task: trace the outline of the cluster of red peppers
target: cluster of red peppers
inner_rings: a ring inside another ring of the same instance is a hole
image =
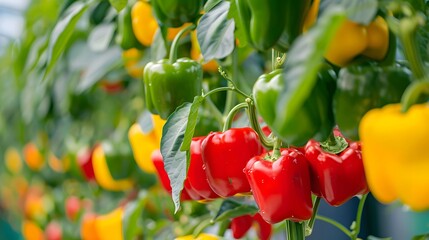
[[[313,216],[313,209],[312,194],[325,199],[331,206],[339,206],[355,196],[367,193],[368,189],[363,166],[360,143],[356,142],[346,141],[338,130],[334,130],[331,141],[338,141],[343,147],[333,153],[329,147],[329,141],[321,143],[310,139],[305,146],[300,148],[285,148],[269,151],[264,148],[257,133],[252,128],[246,127],[244,128],[232,128],[224,132],[213,132],[205,137],[194,137],[191,144],[190,153],[190,164],[181,197],[182,200],[210,200],[221,197],[228,197],[252,194],[259,208],[259,214],[266,223],[273,224],[286,220],[297,222],[308,220]],[[165,172],[161,155],[159,151],[152,154],[152,159],[158,171],[160,179],[167,191],[171,192],[168,176]]]

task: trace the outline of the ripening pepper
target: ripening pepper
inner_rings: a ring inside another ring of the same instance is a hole
[[[320,74],[315,85],[308,97],[304,102],[302,106],[288,123],[280,123],[275,121],[282,112],[277,111],[276,105],[281,92],[284,87],[284,83],[283,74],[281,68],[270,73],[260,76],[253,87],[253,94],[257,111],[273,132],[288,144],[296,146],[302,146],[311,138],[323,139],[328,136],[333,126],[333,115],[331,107],[332,99],[332,95],[329,90],[329,86],[328,79]]]
[[[127,50],[133,48],[137,48],[139,49],[143,47],[137,39],[135,35],[134,34],[132,24],[131,7],[127,6],[118,14],[117,22],[118,26],[118,31],[116,37],[116,41],[119,46],[124,50]]]
[[[428,149],[429,129],[428,121],[429,117],[429,104],[414,104],[407,112],[402,113],[400,104],[395,104],[387,105],[380,109],[374,109],[365,114],[361,121],[359,128],[359,135],[362,142],[362,150],[364,165],[369,187],[376,199],[383,203],[390,203],[397,199],[407,205],[414,210],[425,210],[429,209],[429,177],[428,173],[429,169],[429,153]]]
[[[260,210],[259,212],[264,220],[269,223],[274,224],[285,220],[289,220],[297,222],[310,219],[313,212],[311,194],[311,185],[309,169],[307,161],[302,153],[295,149],[282,149],[280,155],[277,159],[269,159],[273,156],[273,152],[262,154],[251,159],[247,164],[244,171],[251,187],[254,198]]]
[[[162,135],[162,129],[165,123],[166,122],[156,115],[152,115],[153,129],[147,133],[143,132],[139,124],[135,123],[131,126],[128,132],[128,138],[133,152],[134,158],[138,166],[144,171],[148,173],[155,173],[156,169],[151,160],[151,155],[153,151],[160,148],[160,143]]]
[[[155,62],[151,62],[147,64],[144,70],[144,76],[145,96],[147,109],[154,114],[158,114],[163,119],[167,119],[169,115],[175,111],[177,107],[181,105],[185,102],[193,102],[194,97],[201,94],[202,87],[203,71],[200,63],[186,58],[181,58],[176,61],[172,61],[165,59]]]
[[[364,114],[373,108],[378,108],[387,104],[400,102],[403,93],[411,81],[411,72],[404,68],[396,66],[392,66],[384,68],[371,66],[351,66],[340,70],[333,102],[333,107],[335,115],[335,119],[338,126],[346,137],[354,140],[358,140],[358,129],[359,123]]]
[[[324,198],[326,202],[333,206],[339,206],[355,196],[364,194],[368,192],[368,188],[362,161],[361,147],[358,142],[348,142],[348,146],[344,150],[337,154],[329,152],[323,148],[322,148],[320,143],[312,139],[307,144],[305,147],[305,156],[309,162],[311,176],[312,192],[316,195]]]
[[[327,51],[325,57],[328,61],[338,66],[343,67],[350,63],[353,59],[359,55],[362,55],[372,59],[382,61],[385,57],[389,48],[389,30],[386,22],[382,17],[378,16],[367,26],[353,22],[349,20],[345,20],[334,35],[333,39],[330,43]]]
[[[107,162],[105,153],[101,144],[96,146],[93,152],[93,166],[96,180],[99,185],[103,188],[107,190],[114,191],[123,191],[133,188],[134,182],[129,178],[118,180],[113,177],[110,171],[113,168],[110,168]],[[120,161],[123,159],[118,159],[116,160]]]
[[[39,171],[43,168],[45,161],[44,157],[38,148],[34,143],[29,143],[25,145],[23,150],[24,160],[27,165],[31,170],[35,171]]]
[[[311,0],[303,0],[299,1],[289,0],[280,1],[276,0],[268,0],[264,1],[254,0],[235,0],[238,8],[239,16],[243,24],[244,30],[249,43],[259,50],[264,51],[273,48],[283,52],[286,51],[288,46],[301,34],[305,17],[310,8]]]
[[[233,128],[223,132],[214,132],[208,135],[203,141],[201,148],[203,160],[209,184],[215,193],[222,197],[228,197],[240,193],[246,193],[250,192],[250,186],[243,171],[247,163],[251,158],[260,154],[264,151],[257,134],[253,129],[247,127],[245,128]]]
[[[173,27],[173,28],[182,26],[185,23],[193,23],[198,17],[203,6],[203,0],[153,0],[151,2],[154,14],[159,24],[168,27]]]
[[[122,228],[122,218],[124,214],[124,209],[120,207],[106,214],[97,216],[95,220],[95,227],[97,238],[97,239],[102,240],[107,240],[112,239],[119,240],[123,239]]]
[[[202,158],[201,145],[205,137],[197,137],[192,139],[190,150],[190,162],[188,170],[186,179],[189,183],[189,184],[193,191],[195,191],[201,198],[206,200],[218,198],[219,197],[213,190],[210,186],[207,179],[207,175],[205,169]]]

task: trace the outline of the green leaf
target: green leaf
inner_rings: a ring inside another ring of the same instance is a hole
[[[152,119],[151,114],[148,110],[144,110],[139,116],[137,120],[137,122],[140,126],[141,129],[143,133],[147,134],[151,132],[153,130],[154,126]]]
[[[139,223],[140,217],[143,213],[144,207],[147,201],[147,192],[142,190],[139,194],[139,195],[137,200],[127,204],[125,208],[124,213],[122,217],[122,229],[123,235],[125,240],[131,240],[136,239],[136,238],[140,232],[141,228]]]
[[[204,99],[204,97],[200,96],[195,96],[194,100],[191,106],[187,124],[186,128],[183,142],[181,146],[180,151],[188,151],[190,148],[190,146],[197,122],[199,108],[201,104]]]
[[[127,4],[128,0],[109,0],[110,3],[118,12],[125,8]]]
[[[209,0],[205,3],[204,7],[204,11],[207,12],[208,12],[216,6],[221,2],[223,1],[221,0]]]
[[[154,39],[152,44],[150,48],[151,60],[153,61],[157,61],[162,59],[166,57],[167,53],[167,50],[165,41],[163,37],[162,31],[159,27],[154,36]]]
[[[429,240],[429,233],[425,234],[419,235],[413,237],[412,240]]]
[[[75,30],[75,27],[78,21],[86,10],[88,9],[89,5],[81,2],[75,2],[69,9],[66,14],[62,19],[58,21],[53,30],[50,36],[47,53],[48,55],[48,61],[46,70],[44,76],[44,80],[46,77],[54,67],[58,59],[65,49],[67,43],[70,38]]]
[[[206,62],[214,59],[220,59],[225,57],[231,54],[234,48],[235,43],[234,34],[235,25],[234,20],[227,18],[230,6],[230,2],[224,1],[202,16],[199,23],[197,27],[197,35],[198,41],[200,45],[202,54]]]
[[[378,10],[378,0],[325,0],[320,2],[320,8],[319,12],[322,13],[329,11],[329,9],[334,8],[339,6],[344,8],[347,13],[347,18],[355,22],[367,25],[372,21],[376,14]]]
[[[273,126],[280,129],[284,126],[289,125],[292,118],[301,107],[313,88],[316,82],[318,73],[324,61],[324,55],[335,32],[346,17],[344,9],[340,8],[333,8],[325,13],[313,28],[308,32],[297,39],[292,46],[288,54],[284,69],[283,87],[280,92],[276,107],[277,112],[281,113],[275,121]]]
[[[248,214],[253,215],[257,213],[259,209],[254,205],[243,204],[236,201],[230,199],[226,199],[222,204],[218,212],[212,221],[216,221],[220,222],[233,218]]]
[[[231,1],[231,5],[228,14],[228,19],[234,19],[235,25],[235,36],[239,41],[239,45],[240,47],[248,45],[247,44],[247,38],[245,33],[243,29],[244,29],[244,26],[241,18],[239,15],[238,8],[236,2],[237,1]]]
[[[95,52],[98,52],[107,50],[112,39],[115,31],[115,24],[111,23],[103,23],[94,27],[94,28],[91,32],[88,38],[88,45],[91,50]]]
[[[186,177],[187,168],[188,166],[186,152],[179,151],[183,141],[188,120],[192,104],[190,103],[185,103],[177,108],[175,112],[169,117],[163,128],[163,132],[161,140],[161,153],[163,157],[165,169],[169,177],[172,190],[172,197],[175,207],[175,214],[180,208],[180,195],[183,188],[183,183]]]

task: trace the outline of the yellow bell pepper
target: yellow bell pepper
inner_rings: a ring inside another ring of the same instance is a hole
[[[398,103],[392,105],[388,105],[380,109],[374,109],[368,112],[362,119],[360,125],[359,133],[362,144],[362,150],[364,166],[367,179],[370,189],[375,197],[381,202],[385,203],[389,203],[397,199],[407,205],[414,210],[422,210],[429,209],[429,150],[429,126],[428,122],[429,116],[429,104],[422,104],[414,105],[405,113],[401,113],[401,107]]]
[[[17,149],[12,147],[10,147],[6,150],[5,155],[5,165],[8,170],[12,173],[15,174],[17,174],[21,171],[22,167],[22,161],[19,153]]]
[[[142,170],[148,173],[156,173],[156,169],[151,160],[151,155],[153,151],[160,148],[160,143],[162,135],[162,129],[166,121],[162,119],[157,115],[152,115],[153,129],[150,133],[144,133],[140,127],[139,123],[134,123],[129,130],[128,136],[136,163]]]
[[[23,150],[24,154],[24,159],[29,168],[34,171],[39,171],[44,165],[45,160],[44,159],[43,155],[42,155],[37,147],[34,143],[29,143],[25,145]]]
[[[221,239],[217,236],[205,233],[202,233],[195,237],[193,235],[189,235],[176,238],[175,240],[217,240]]]
[[[379,16],[367,26],[347,20],[344,21],[335,34],[334,38],[331,42],[325,55],[325,58],[332,63],[338,66],[343,67],[350,63],[354,58],[361,54],[370,58],[377,60],[382,60],[387,54],[389,43],[389,35],[387,23],[382,17]]]
[[[83,240],[100,240],[97,234],[96,223],[97,216],[95,214],[91,213],[84,215],[80,228],[80,235],[82,239]]]
[[[95,223],[96,234],[98,239],[101,240],[110,240],[112,239],[117,240],[121,240],[123,239],[122,230],[122,217],[124,212],[122,208],[120,207],[104,215],[100,215],[96,218]]]
[[[143,74],[143,72],[144,66],[139,66],[139,61],[142,56],[142,52],[135,48],[133,48],[123,51],[122,56],[122,58],[124,62],[124,66],[126,70],[129,75],[135,78],[141,78]]]
[[[105,155],[103,150],[102,145],[98,145],[94,150],[92,157],[93,157],[93,162],[92,162],[94,170],[95,177],[98,184],[103,188],[107,190],[114,191],[123,191],[131,189],[133,187],[134,183],[132,180],[128,179],[116,180],[112,177],[107,164]]]
[[[24,220],[22,224],[22,233],[25,240],[41,240],[45,239],[43,230],[37,225],[32,221],[28,220]]]
[[[158,24],[155,18],[152,13],[152,9],[150,4],[144,1],[137,1],[133,6],[131,14],[132,20],[132,26],[134,34],[139,42],[145,46],[149,46],[153,43],[153,39],[157,29],[158,29]],[[185,25],[178,28],[168,28],[167,39],[172,41],[177,34]]]

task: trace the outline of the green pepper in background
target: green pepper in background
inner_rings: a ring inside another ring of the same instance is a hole
[[[288,144],[296,146],[302,146],[311,138],[315,138],[318,140],[325,140],[329,135],[334,125],[332,109],[332,95],[329,89],[329,85],[332,79],[326,79],[331,76],[324,74],[319,74],[317,81],[308,97],[304,102],[302,106],[292,119],[288,125],[274,125],[275,120],[281,113],[276,111],[277,102],[283,87],[283,74],[281,68],[270,73],[262,75],[255,84],[253,90],[253,94],[257,111],[273,132]]]
[[[107,165],[109,169],[111,175],[113,179],[118,180],[120,179],[129,178],[137,167],[133,158],[132,150],[130,145],[126,141],[122,143],[123,142],[112,143],[106,141],[102,143],[102,147],[104,152]]]
[[[137,39],[133,31],[132,22],[131,11],[131,7],[127,6],[119,13],[118,18],[118,30],[117,34],[116,39],[117,44],[124,50],[127,50],[133,48],[141,49],[143,47]]]
[[[109,1],[107,0],[102,0],[97,4],[91,12],[90,15],[90,23],[94,25],[97,25],[103,22],[104,19],[107,15],[111,6]]]
[[[203,0],[152,0],[151,2],[153,10],[155,17],[160,25],[163,26],[176,28],[181,26],[185,23],[191,23],[195,21],[200,14],[203,6]]]
[[[259,0],[235,0],[238,8],[239,16],[241,18],[248,41],[257,49],[263,51],[273,48],[277,49],[278,51],[285,52],[290,45],[302,32],[304,21],[311,4],[311,0],[302,0],[298,1],[294,0],[285,0],[281,1],[277,0],[267,0],[263,1]]]
[[[398,66],[392,66],[384,68],[371,66],[351,66],[340,70],[337,82],[337,88],[334,97],[333,105],[335,116],[335,120],[343,134],[348,138],[355,140],[359,139],[358,134],[358,127],[362,117],[372,108],[378,108],[391,103],[399,103],[401,99],[402,95],[406,88],[411,82],[411,74],[408,70]]]

